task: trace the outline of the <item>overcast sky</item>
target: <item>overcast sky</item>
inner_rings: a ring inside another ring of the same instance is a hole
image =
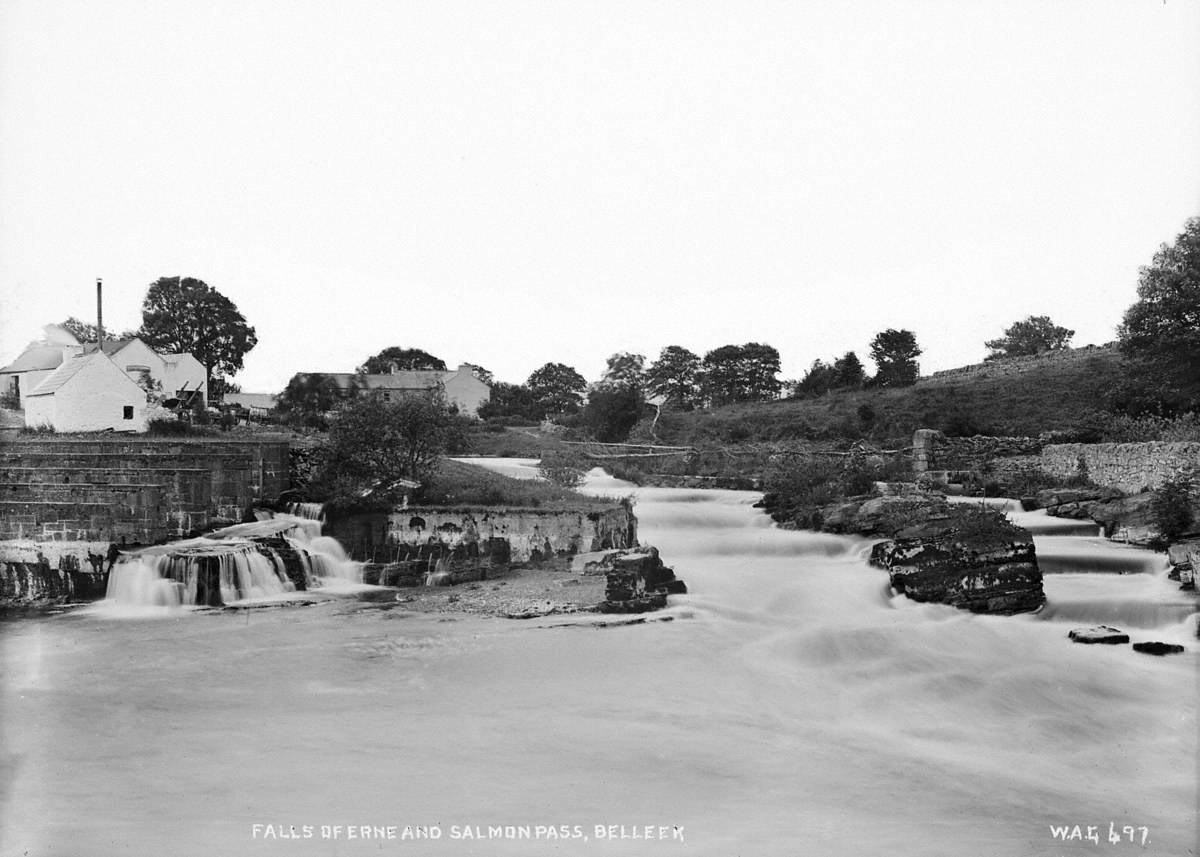
[[[915,330],[926,371],[979,361],[984,343],[1017,318],[1041,313],[1076,331],[1075,344],[1107,342],[1134,296],[1138,269],[1200,209],[1200,3],[1190,0],[1103,2],[553,2],[78,2],[5,0],[0,5],[0,363],[9,361],[46,324],[73,314],[94,321],[94,278],[104,277],[106,327],[136,327],[147,284],[164,274],[200,277],[233,300],[259,334],[238,380],[246,391],[277,391],[295,371],[346,371],[389,344],[425,348],[453,365],[469,360],[514,383],[548,360],[566,362],[594,381],[614,351],[657,352],[674,343],[701,353],[724,344],[761,340],[780,349],[785,378],[852,348],[866,359],[870,338],[886,326]]]

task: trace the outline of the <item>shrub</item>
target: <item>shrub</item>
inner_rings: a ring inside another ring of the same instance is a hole
[[[571,489],[579,486],[585,479],[588,467],[582,458],[571,452],[564,450],[559,450],[544,454],[538,466],[539,474],[549,482],[557,487]]]
[[[1183,471],[1165,482],[1152,493],[1151,506],[1151,513],[1160,533],[1168,542],[1176,540],[1191,528],[1193,521],[1192,504],[1196,490],[1196,477],[1193,471]]]
[[[20,399],[18,394],[15,390],[9,389],[0,394],[0,408],[12,410],[16,410],[20,408]]]

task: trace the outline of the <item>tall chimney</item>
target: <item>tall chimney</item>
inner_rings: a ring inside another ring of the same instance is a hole
[[[102,311],[102,282],[101,278],[97,278],[96,283],[97,319],[97,347],[101,349],[104,339],[104,333]]]

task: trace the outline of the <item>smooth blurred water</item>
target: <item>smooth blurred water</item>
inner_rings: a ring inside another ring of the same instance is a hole
[[[115,621],[79,612],[2,625],[5,779],[0,854],[476,854],[929,855],[1186,854],[1196,843],[1197,751],[1195,618],[1141,609],[1176,599],[1161,571],[1048,574],[1049,607],[1038,616],[985,617],[891,596],[884,573],[865,564],[868,541],[776,529],[752,504],[759,498],[747,492],[638,489],[594,472],[585,489],[614,496],[635,492],[642,540],[657,547],[691,589],[665,612],[673,621],[597,628],[592,617],[515,621],[405,613],[345,598],[307,607]],[[489,825],[650,825],[682,825],[686,841],[450,841],[451,825]],[[1104,617],[1113,604],[1124,605],[1132,638],[1183,641],[1186,654],[1160,660],[1120,648],[1069,643],[1068,629]],[[436,842],[320,840],[319,825],[438,825],[444,837]],[[1149,826],[1150,847],[1055,841],[1049,825],[1109,825]],[[287,841],[252,839],[253,823],[317,826],[316,839]]]

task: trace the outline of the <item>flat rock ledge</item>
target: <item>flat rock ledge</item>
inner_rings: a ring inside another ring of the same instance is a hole
[[[1075,642],[1085,644],[1106,644],[1113,645],[1130,643],[1130,636],[1118,629],[1102,625],[1088,627],[1073,629],[1068,634],[1069,639]]]

